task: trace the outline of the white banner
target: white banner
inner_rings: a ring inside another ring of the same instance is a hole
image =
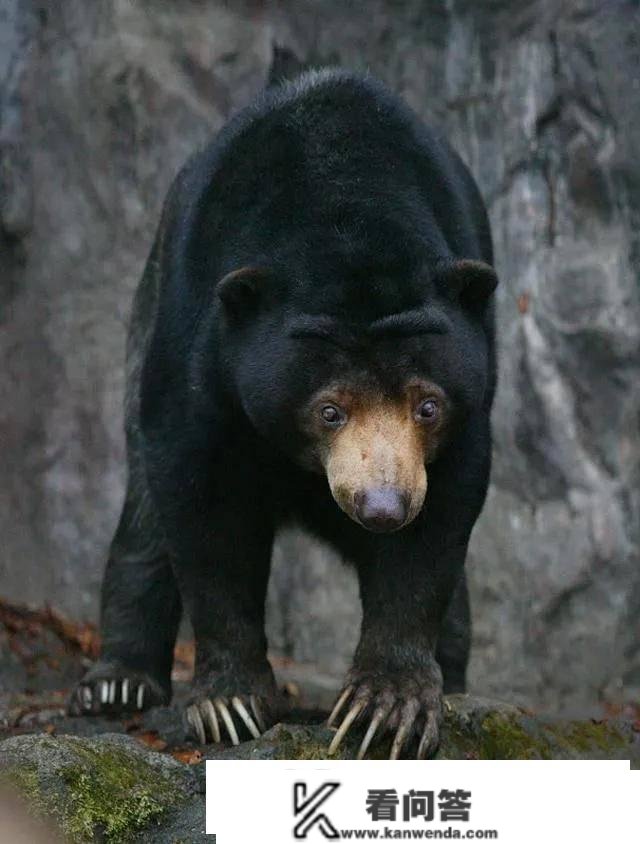
[[[478,840],[514,844],[636,844],[640,839],[640,772],[631,772],[629,761],[343,761],[328,762],[256,761],[206,761],[206,833],[216,835],[216,844],[248,844],[252,841],[279,844],[298,841],[320,842],[330,840]]]

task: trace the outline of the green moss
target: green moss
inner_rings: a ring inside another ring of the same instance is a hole
[[[70,748],[78,761],[58,768],[55,775],[60,778],[61,788],[42,789],[36,766],[13,768],[5,776],[25,798],[33,815],[44,817],[55,817],[64,835],[72,842],[86,842],[98,839],[107,842],[126,842],[142,829],[161,820],[163,815],[177,804],[183,796],[182,788],[135,754],[127,750],[98,744],[92,746],[75,740]]]
[[[471,732],[452,719],[447,719],[441,731],[441,740],[436,759],[480,759],[477,738],[474,738]]]
[[[581,721],[564,724],[545,724],[542,729],[549,734],[555,742],[574,754],[579,753],[582,758],[588,758],[589,753],[600,756],[607,753],[614,753],[627,747],[628,741],[619,731],[613,723],[590,721]]]
[[[468,721],[452,716],[445,720],[438,758],[447,759],[548,759],[601,757],[607,754],[616,756],[627,747],[628,742],[615,725],[604,722],[583,721],[577,722],[547,722],[524,715],[513,715],[501,713],[490,713],[478,721]]]
[[[68,788],[69,801],[62,824],[64,832],[74,841],[93,840],[95,831],[99,829],[105,841],[125,841],[135,832],[160,819],[163,814],[176,803],[176,786],[146,763],[125,750],[111,748],[107,750],[84,746],[81,751],[85,756],[84,764],[66,767],[59,772]]]
[[[529,733],[517,719],[500,714],[489,714],[481,722],[478,751],[478,758],[483,759],[511,760],[516,759],[552,759],[548,742]]]

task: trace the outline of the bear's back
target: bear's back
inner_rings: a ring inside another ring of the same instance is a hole
[[[333,229],[368,224],[374,238],[380,242],[377,222],[384,220],[431,243],[432,251],[492,261],[491,241],[485,209],[472,176],[444,138],[421,121],[399,98],[376,80],[341,70],[310,71],[293,80],[268,89],[227,124],[209,146],[190,161],[184,175],[190,186],[189,195],[201,195],[208,233],[217,232],[221,240],[239,242],[249,232],[254,252],[257,238],[271,255],[278,241],[285,249],[294,229],[298,237]]]

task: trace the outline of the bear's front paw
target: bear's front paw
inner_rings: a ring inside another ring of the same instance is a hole
[[[202,744],[225,741],[228,737],[234,746],[250,738],[257,738],[275,723],[285,704],[277,688],[271,667],[267,664],[258,666],[253,669],[232,667],[222,672],[212,671],[194,680],[194,689],[185,709],[185,716],[191,732]]]
[[[272,723],[271,708],[264,696],[253,694],[238,694],[229,697],[220,695],[210,697],[198,696],[186,709],[186,718],[191,730],[202,745],[212,741],[218,743],[222,741],[226,732],[233,745],[238,745],[247,733],[251,738],[259,738]]]
[[[439,668],[435,662],[430,670],[408,674],[390,674],[352,670],[328,720],[328,726],[337,725],[338,717],[344,711],[344,715],[329,748],[329,754],[335,753],[352,724],[368,724],[357,754],[358,760],[363,758],[375,736],[379,738],[386,734],[395,733],[388,758],[397,759],[405,746],[418,736],[416,758],[425,759],[437,749],[439,738],[439,729],[442,718],[442,676]]]

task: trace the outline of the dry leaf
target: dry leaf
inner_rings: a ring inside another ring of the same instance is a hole
[[[141,743],[157,751],[165,750],[168,743],[159,737],[157,731],[150,730],[135,734],[134,738]]]
[[[12,603],[4,599],[0,599],[0,623],[6,628],[9,633],[23,633],[35,637],[41,635],[44,630],[49,630],[56,634],[65,645],[94,659],[98,656],[100,644],[97,628],[91,624],[74,622],[47,604],[43,609],[34,609],[25,605]]]
[[[171,755],[177,760],[183,763],[193,765],[191,764],[196,764],[202,761],[202,754],[200,750],[196,749],[176,749],[171,751]]]

